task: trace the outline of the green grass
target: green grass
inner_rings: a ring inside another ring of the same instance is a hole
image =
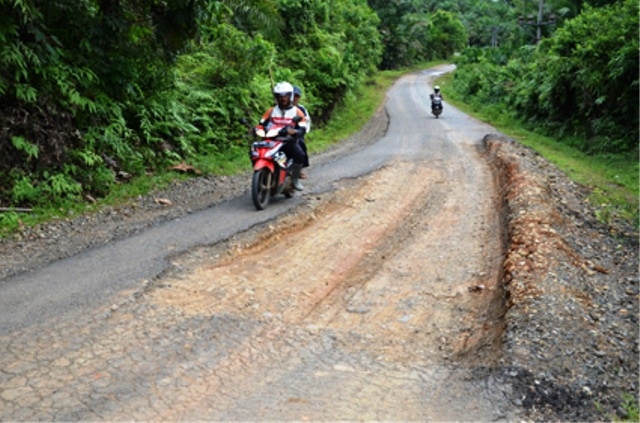
[[[615,419],[615,421],[636,422],[640,421],[640,412],[638,404],[638,399],[630,394],[623,394],[623,400],[621,406],[627,413],[627,416],[623,419]]]
[[[638,400],[635,396],[627,393],[622,395],[622,400],[620,403],[620,409],[625,410],[626,416],[624,417],[619,417],[616,412],[610,412],[606,411],[600,402],[596,401],[594,404],[596,409],[603,417],[603,418],[613,422],[639,422],[640,420]]]
[[[571,139],[560,140],[545,136],[526,129],[522,123],[514,119],[507,113],[495,108],[481,108],[471,105],[456,97],[453,87],[454,79],[450,73],[439,78],[438,83],[445,93],[447,101],[462,111],[490,124],[504,134],[535,150],[565,173],[571,180],[590,188],[589,202],[596,208],[597,217],[604,222],[608,222],[615,218],[619,218],[632,222],[637,229],[639,221],[639,200],[640,162],[637,154],[612,154],[590,155],[571,147]]]

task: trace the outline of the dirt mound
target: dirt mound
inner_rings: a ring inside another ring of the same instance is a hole
[[[485,140],[490,155],[501,171],[503,192],[507,207],[508,225],[508,248],[504,266],[504,283],[507,294],[506,326],[502,364],[508,368],[504,371],[518,390],[518,403],[527,408],[533,417],[544,420],[553,419],[576,421],[609,418],[617,413],[624,417],[620,404],[624,394],[638,397],[638,234],[628,224],[606,225],[597,221],[594,210],[586,199],[587,189],[572,182],[560,171],[532,150],[499,135],[488,135]]]

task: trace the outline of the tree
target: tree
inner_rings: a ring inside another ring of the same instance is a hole
[[[281,16],[286,17],[287,31],[283,32],[282,40],[276,44],[278,53],[278,66],[274,69],[278,79],[286,79],[305,87],[305,104],[313,108],[316,122],[326,121],[335,107],[350,93],[359,88],[376,70],[381,57],[382,47],[381,40],[377,28],[379,21],[377,16],[367,5],[365,0],[333,0],[329,2],[321,0],[280,0],[279,11]]]
[[[578,146],[586,152],[616,152],[637,150],[640,124],[638,64],[640,60],[639,54],[637,18],[640,8],[635,0],[624,0],[610,6],[596,8],[586,5],[578,17],[565,21],[552,37],[544,38],[538,46],[525,45],[515,50],[469,48],[457,59],[456,90],[475,104],[493,105],[509,112],[556,136],[577,135],[587,141]]]
[[[537,71],[546,77],[540,96],[544,110],[550,116],[570,109],[573,119],[573,124],[588,136],[591,144],[583,146],[587,151],[613,151],[637,148],[639,121],[638,73],[639,53],[637,18],[639,14],[639,6],[636,0],[625,0],[609,6],[595,8],[587,5],[578,17],[567,22],[557,32],[553,39],[546,40],[540,47]],[[557,98],[566,98],[561,103]]]
[[[450,57],[453,53],[461,50],[467,45],[467,33],[461,21],[457,16],[450,12],[439,10],[432,15],[432,19],[430,27],[430,42],[431,58],[436,59],[442,59]]]
[[[415,47],[419,39],[426,37],[427,31],[426,25],[430,19],[426,16],[425,3],[421,9],[419,3],[414,0],[369,0],[368,4],[376,13],[380,20],[379,29],[384,47],[384,51],[380,67],[384,69],[393,69],[409,65],[420,59],[415,55],[422,50]]]

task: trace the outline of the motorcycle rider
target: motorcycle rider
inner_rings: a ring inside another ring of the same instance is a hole
[[[306,133],[310,133],[311,123],[311,119],[307,109],[304,105],[299,104],[300,99],[302,95],[302,89],[298,86],[293,86],[294,92],[294,98],[293,102],[295,106],[302,110],[307,120],[307,124]],[[309,167],[309,158],[306,143],[303,135],[300,140],[300,144],[304,152],[305,157],[302,170],[300,176],[301,179],[306,179],[306,173],[304,172],[304,168]]]
[[[434,88],[434,92],[430,94],[431,103],[432,113],[434,110],[434,99],[439,98],[442,102],[443,98],[443,97],[441,93],[440,88],[437,84]]]
[[[258,126],[267,129],[273,124],[285,127],[281,130],[293,138],[290,142],[286,142],[282,149],[286,156],[293,160],[292,169],[292,181],[294,189],[302,191],[304,188],[300,181],[300,175],[305,159],[305,153],[300,144],[300,138],[305,135],[308,122],[306,118],[304,112],[293,104],[294,96],[294,87],[289,83],[284,81],[277,83],[273,90],[273,93],[276,101],[276,105],[271,107],[266,110],[261,119]],[[300,116],[300,121],[296,123],[293,119],[297,116]]]
[[[434,88],[434,92],[430,94],[430,96],[431,100],[432,100],[437,97],[443,100],[443,97],[441,93],[440,88],[437,84]]]

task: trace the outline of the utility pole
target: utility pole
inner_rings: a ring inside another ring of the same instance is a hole
[[[539,0],[537,20],[534,23],[534,19],[532,15],[528,15],[528,19],[526,22],[524,16],[521,15],[518,20],[518,24],[521,26],[536,26],[536,33],[535,44],[539,43],[542,37],[542,26],[551,25],[555,25],[555,14],[548,14],[548,21],[543,21],[544,17],[544,0]],[[524,13],[524,6],[523,11]]]
[[[541,25],[543,18],[544,4],[544,0],[540,0],[539,3],[538,15],[537,20],[536,43],[537,45],[540,41],[542,36],[541,29]]]

